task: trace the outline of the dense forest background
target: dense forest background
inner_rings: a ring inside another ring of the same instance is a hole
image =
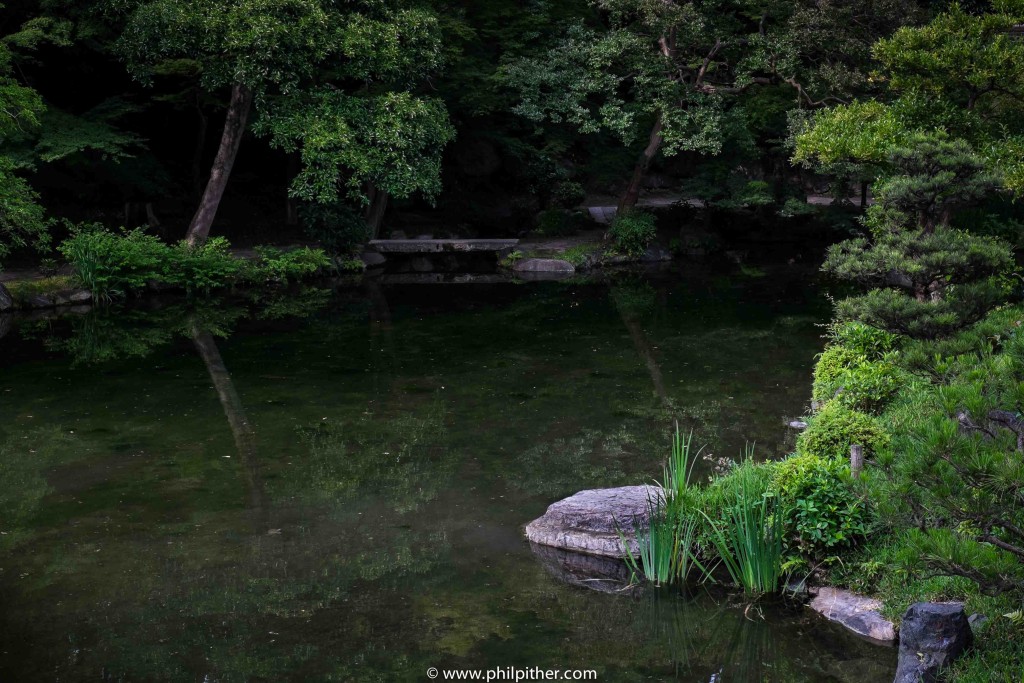
[[[7,247],[29,246],[43,232],[58,244],[70,221],[149,227],[170,242],[184,237],[218,166],[225,122],[241,101],[248,110],[235,143],[238,157],[223,180],[214,231],[238,244],[311,240],[355,242],[380,226],[428,224],[437,235],[518,235],[538,226],[545,210],[571,210],[587,196],[608,196],[611,204],[632,204],[649,187],[699,200],[712,212],[741,212],[763,221],[809,213],[807,194],[833,194],[843,205],[857,204],[878,170],[863,154],[806,155],[802,164],[794,162],[794,138],[820,110],[838,105],[895,100],[893,71],[919,71],[924,64],[895,64],[874,46],[904,26],[921,27],[951,8],[977,18],[995,11],[989,3],[900,0],[720,0],[682,4],[613,0],[515,0],[394,2],[109,0],[66,2],[13,0],[0,9],[0,94],[5,120],[0,130],[2,219]],[[989,201],[1002,217],[1014,213],[1006,195]],[[966,80],[987,65],[951,65]],[[839,230],[855,227],[846,214],[831,212]],[[995,126],[1019,126],[1004,107]]]

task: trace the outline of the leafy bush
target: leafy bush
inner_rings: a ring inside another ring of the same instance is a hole
[[[824,458],[848,459],[850,446],[854,444],[862,445],[867,453],[878,453],[887,448],[890,442],[890,437],[878,420],[869,415],[853,410],[837,401],[830,401],[813,417],[807,430],[801,433],[797,441],[797,449],[799,453]]]
[[[77,276],[84,286],[91,290],[95,298],[104,299],[128,295],[145,287],[147,282],[159,275],[170,260],[170,248],[156,237],[145,233],[140,229],[113,232],[97,224],[74,227],[70,237],[60,245],[59,249],[72,265]]]
[[[864,412],[877,414],[891,402],[904,382],[904,374],[891,362],[883,360],[881,361],[867,361],[849,368],[836,379],[834,388],[835,400],[852,409]]]
[[[306,235],[317,242],[331,255],[339,255],[354,254],[370,237],[369,228],[363,216],[356,210],[342,203],[324,204],[310,202],[301,204],[299,208],[299,221]]]
[[[900,343],[900,336],[859,322],[834,323],[829,330],[829,335],[835,344],[871,360],[881,359],[885,354],[898,348]]]
[[[823,458],[813,454],[803,453],[791,456],[775,465],[771,490],[779,497],[786,522],[789,547],[807,555],[820,558],[841,548],[849,546],[866,535],[870,522],[870,513],[865,502],[853,488],[847,463],[843,460]]]
[[[210,290],[228,286],[243,268],[242,262],[230,253],[230,245],[224,237],[213,237],[200,246],[191,246],[184,241],[167,250],[167,259],[161,266],[159,278],[168,284],[184,288],[190,295],[197,291],[208,293]]]
[[[539,235],[555,237],[560,236],[569,236],[578,233],[578,226],[572,214],[568,213],[563,210],[553,209],[545,211],[540,214],[535,232]]]
[[[305,247],[286,251],[272,247],[256,247],[258,258],[250,263],[246,278],[257,281],[264,281],[285,282],[298,280],[330,267],[331,261],[323,250]]]
[[[833,398],[839,378],[851,368],[863,363],[866,359],[863,355],[842,345],[834,344],[826,348],[819,357],[815,366],[812,397],[815,401],[823,403]]]
[[[616,216],[609,230],[609,234],[616,249],[624,254],[632,256],[640,256],[656,236],[655,219],[652,214],[633,210]]]
[[[572,208],[577,206],[585,199],[586,195],[585,189],[580,183],[572,181],[562,181],[557,183],[552,191],[551,196],[552,200],[558,205],[565,208]]]

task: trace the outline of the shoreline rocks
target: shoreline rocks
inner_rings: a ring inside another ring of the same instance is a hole
[[[550,505],[544,515],[525,526],[526,537],[534,543],[586,554],[617,558],[625,557],[626,553],[618,530],[625,536],[630,553],[637,553],[637,545],[634,534],[634,525],[647,526],[650,518],[650,503],[663,495],[659,486],[641,485],[606,489],[585,490]]]
[[[973,645],[973,633],[963,605],[959,603],[915,603],[909,607],[903,617],[901,624],[898,667],[894,683],[933,683],[938,680],[938,672],[948,665]]]
[[[881,616],[882,601],[866,597],[847,590],[829,587],[820,587],[811,591],[816,593],[809,604],[810,608],[828,619],[841,625],[859,635],[885,644],[895,644],[897,636],[894,624]]]

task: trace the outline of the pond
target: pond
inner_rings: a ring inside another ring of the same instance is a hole
[[[743,603],[702,593],[604,592],[566,583],[525,541],[521,528],[554,501],[585,488],[649,482],[660,470],[675,420],[705,445],[702,477],[755,442],[758,457],[780,457],[793,443],[782,420],[803,413],[828,306],[805,275],[747,272],[625,276],[605,281],[411,285],[376,283],[294,291],[258,305],[241,298],[189,306],[179,299],[55,318],[17,321],[0,342],[0,681],[425,681],[427,669],[541,668],[595,670],[599,681],[864,681],[891,678],[896,654],[858,640],[804,611]]]

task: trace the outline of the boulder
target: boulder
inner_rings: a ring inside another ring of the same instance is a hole
[[[7,335],[13,327],[13,316],[9,314],[0,314],[0,339]]]
[[[662,496],[662,490],[657,486],[642,485],[605,489],[585,490],[550,505],[544,515],[528,524],[525,529],[527,538],[534,543],[592,555],[621,558],[626,555],[619,529],[625,537],[631,553],[637,553],[637,545],[634,534],[634,526],[644,527],[649,524],[650,503]]]
[[[895,643],[896,633],[893,623],[883,618],[880,613],[882,606],[881,601],[856,594],[847,590],[828,587],[820,587],[809,605],[810,608],[829,619],[862,636],[884,642]]]
[[[514,272],[529,272],[560,273],[571,274],[575,273],[575,267],[567,261],[556,259],[534,258],[530,258],[519,261],[513,265]]]
[[[808,423],[804,421],[800,420],[793,420],[787,422],[786,426],[792,429],[800,431],[806,430],[808,427]]]
[[[671,261],[672,257],[671,253],[657,244],[653,244],[648,246],[640,257],[640,261],[647,263]]]
[[[93,298],[91,291],[84,289],[79,289],[71,293],[68,298],[71,303],[79,304],[90,303]]]
[[[900,630],[899,657],[895,683],[932,683],[938,680],[938,670],[948,665],[972,645],[973,637],[969,621],[961,603],[915,603],[909,607],[903,617]]]
[[[38,309],[45,308],[53,308],[56,304],[55,299],[50,296],[40,294],[29,297],[25,302],[25,307],[30,308]]]
[[[375,267],[383,265],[386,261],[386,257],[375,251],[366,251],[361,254],[361,258],[366,267]]]
[[[10,294],[4,285],[0,282],[0,311],[4,311],[12,309],[14,306],[14,301]]]

